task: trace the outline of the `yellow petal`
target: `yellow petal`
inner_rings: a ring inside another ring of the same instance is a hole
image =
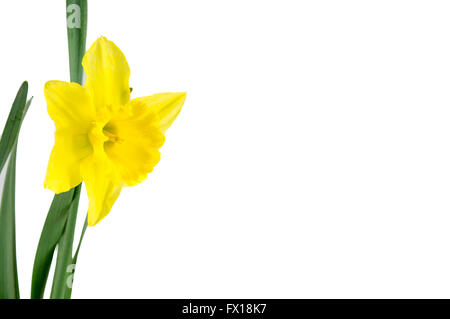
[[[105,152],[119,173],[121,179],[125,182],[127,186],[132,186],[143,181],[152,170],[155,165],[159,162],[160,154],[158,150],[164,143],[164,136],[160,130],[158,122],[159,118],[147,105],[139,101],[133,100],[124,107],[111,120],[104,128],[103,131],[109,138],[104,147]]]
[[[96,112],[90,100],[87,90],[78,84],[59,81],[48,81],[44,88],[44,93],[47,103],[47,111],[54,122],[57,130],[68,130],[75,133],[87,132],[90,124],[95,118]]]
[[[111,163],[104,155],[92,154],[83,161],[81,165],[81,171],[83,179],[85,183],[89,200],[88,217],[88,226],[94,226],[108,214],[119,195],[124,185],[124,183],[120,180]]]
[[[56,126],[55,143],[49,161],[44,186],[58,194],[67,191],[81,183],[80,166],[80,161],[91,153],[92,149],[89,142],[87,134],[90,124],[95,117],[95,111],[92,105],[85,89],[76,83],[69,83],[61,81],[50,81],[45,84],[44,92],[47,103],[47,109]]]
[[[84,56],[82,63],[86,76],[85,86],[88,90],[92,98],[93,103],[97,109],[101,109],[105,107],[109,107],[117,110],[120,106],[124,105],[129,101],[130,97],[129,80],[130,72],[128,64],[124,55],[121,51],[115,44],[104,37],[99,37],[94,43]]]
[[[76,186],[82,182],[82,178],[80,172],[80,164],[83,159],[93,152],[86,134],[69,134],[65,132],[56,131],[55,136],[55,143],[49,161],[44,186],[57,194],[63,192],[65,192]]]
[[[145,104],[154,112],[158,115],[159,119],[159,124],[160,128],[163,133],[169,128],[180,112],[183,105],[186,97],[186,93],[159,93],[151,96],[143,97],[132,100],[141,102]]]

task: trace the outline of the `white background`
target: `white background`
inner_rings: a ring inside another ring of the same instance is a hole
[[[333,298],[450,297],[450,3],[446,1],[193,1],[95,1],[89,2],[88,47],[101,34],[112,40],[124,51],[131,68],[132,97],[170,91],[187,91],[188,95],[183,111],[167,133],[160,163],[144,183],[124,190],[107,218],[87,231],[79,258],[73,293],[73,298]],[[43,188],[46,165],[53,143],[54,126],[47,114],[42,88],[47,80],[69,80],[64,1],[18,1],[3,3],[0,13],[1,46],[0,55],[0,126],[4,123],[17,90],[23,80],[28,80],[33,101],[20,136],[17,185],[17,243],[21,296],[29,297],[33,257],[53,193]],[[84,189],[78,223],[82,222],[88,205]]]

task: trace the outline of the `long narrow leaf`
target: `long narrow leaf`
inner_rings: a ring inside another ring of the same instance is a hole
[[[35,258],[32,277],[31,298],[43,298],[43,297],[48,276],[55,249],[64,231],[69,213],[69,209],[74,199],[75,189],[71,189],[70,191],[56,195],[55,195],[47,216],[41,235],[38,246]]]
[[[18,136],[23,119],[31,103],[31,99],[26,103],[28,88],[27,82],[23,82],[17,94],[9,115],[0,143],[0,172],[7,163],[5,178],[2,187],[0,203],[0,298],[16,299],[20,298],[19,289],[16,257],[15,224],[15,180],[16,162],[17,144]]]
[[[72,252],[77,213],[80,193],[80,187],[75,187],[74,199],[69,209],[69,212],[64,232],[61,237],[58,244],[58,253],[50,298],[55,299],[63,299],[66,297],[67,291],[71,286],[71,282],[68,282],[69,276],[71,276],[72,256]]]
[[[28,107],[31,100],[27,103],[28,84],[25,80],[19,89],[14,101],[6,123],[0,141],[0,172],[7,160],[17,140],[22,121],[24,117]]]
[[[17,265],[16,258],[15,229],[15,178],[16,156],[16,146],[14,146],[6,170],[6,175],[4,183],[0,206],[0,223],[1,227],[0,238],[1,243],[0,256],[0,299],[16,299],[20,298],[18,283]]]

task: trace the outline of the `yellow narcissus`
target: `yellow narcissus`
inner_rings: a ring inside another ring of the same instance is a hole
[[[124,53],[112,42],[101,36],[86,53],[82,62],[86,75],[85,86],[61,81],[48,81],[44,88],[48,112],[56,126],[55,143],[49,161],[44,186],[56,193],[65,192],[85,181],[89,201],[88,224],[93,227],[108,214],[124,186],[132,186],[144,180],[161,158],[159,149],[164,143],[164,132],[168,129],[179,113],[185,100],[186,93],[162,93],[130,100],[129,76],[130,72]]]

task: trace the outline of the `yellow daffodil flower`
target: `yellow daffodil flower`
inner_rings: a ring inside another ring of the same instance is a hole
[[[44,186],[56,193],[66,192],[84,181],[89,199],[88,224],[93,227],[108,214],[124,186],[132,186],[143,181],[160,159],[159,149],[164,143],[164,132],[168,129],[179,113],[185,100],[186,93],[162,93],[130,100],[129,76],[130,72],[124,53],[112,42],[101,36],[86,53],[81,63],[87,76],[84,87],[77,84],[60,81],[48,81],[44,90],[48,112],[56,126],[55,143],[49,161]]]

